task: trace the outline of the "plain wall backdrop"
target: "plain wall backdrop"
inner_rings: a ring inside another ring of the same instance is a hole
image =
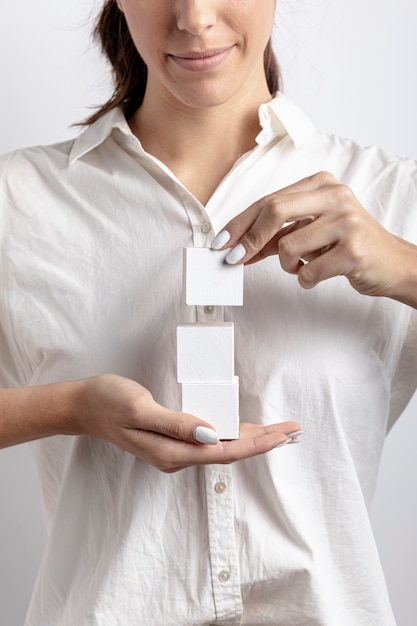
[[[352,137],[364,145],[377,144],[395,153],[417,158],[417,73],[415,69],[417,6],[413,0],[304,0],[281,0],[278,11],[275,40],[284,79],[284,92],[295,100],[318,126],[342,136]],[[101,0],[0,0],[0,110],[1,116],[0,153],[28,145],[60,141],[78,132],[69,125],[86,117],[91,107],[103,101],[109,90],[110,80],[105,67],[89,40],[93,17]],[[414,447],[417,436],[417,401],[415,397],[387,439],[376,496],[372,510],[372,519],[398,626],[414,626],[417,622],[415,564],[417,560],[417,502],[414,478],[417,473],[417,462]],[[28,445],[0,451],[0,626],[22,626],[45,539],[35,468]]]

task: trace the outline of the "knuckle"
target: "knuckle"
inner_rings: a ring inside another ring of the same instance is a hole
[[[295,236],[291,233],[281,238],[278,242],[278,252],[281,257],[288,258],[296,253],[297,247],[297,241]]]
[[[245,228],[245,212],[244,212],[235,216],[231,222],[225,227],[231,234],[240,232],[241,230]]]
[[[366,247],[360,241],[354,241],[348,246],[347,250],[348,256],[350,260],[354,267],[361,267],[365,262],[367,255],[367,251]]]
[[[323,187],[333,185],[337,182],[336,178],[329,171],[323,170],[314,175],[313,178],[319,187]]]
[[[347,212],[345,216],[345,223],[346,231],[349,232],[361,232],[362,230],[362,221],[360,217],[360,216],[355,213],[351,212]]]
[[[246,234],[244,240],[244,246],[246,250],[252,251],[259,250],[263,245],[262,239],[259,233],[253,230],[249,230]]]
[[[363,225],[363,221],[359,215],[346,209],[340,216],[340,243],[349,249],[350,248],[354,249],[363,245],[364,236]]]
[[[223,459],[220,462],[220,464],[225,465],[229,465],[233,463],[239,458],[234,455],[230,454],[226,455],[225,455]]]
[[[351,201],[353,194],[352,190],[345,184],[338,183],[338,184],[334,186],[333,192],[336,202],[341,205],[344,206]]]
[[[179,417],[170,421],[167,427],[167,435],[173,438],[181,440],[188,440],[189,438],[188,434],[189,430],[187,427],[187,423],[185,418],[180,415]]]
[[[271,220],[275,223],[281,223],[282,219],[283,211],[283,200],[277,195],[273,197],[272,196],[266,208],[267,211],[270,216]]]
[[[228,447],[223,447],[223,452],[220,459],[219,459],[218,463],[222,465],[228,465],[233,463],[237,460],[239,459],[239,455],[235,452],[234,452]]]

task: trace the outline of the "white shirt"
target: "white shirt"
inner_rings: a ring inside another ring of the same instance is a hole
[[[27,149],[2,158],[0,192],[0,383],[4,386],[30,385],[111,372],[131,377],[150,389],[156,400],[174,409],[180,409],[180,386],[176,380],[175,326],[186,321],[232,321],[235,325],[235,369],[240,378],[241,420],[254,422],[299,421],[306,431],[301,443],[228,466],[195,467],[168,476],[106,442],[90,437],[54,437],[32,443],[39,469],[49,535],[26,626],[200,626],[212,624],[258,626],[392,626],[394,622],[366,508],[372,498],[384,437],[417,386],[416,313],[401,303],[358,295],[341,276],[307,291],[271,257],[245,269],[244,307],[186,307],[182,292],[182,247],[207,246],[227,221],[262,196],[320,170],[328,170],[351,187],[365,207],[391,231],[417,243],[417,167],[414,161],[397,159],[376,148],[362,149],[352,142],[320,132],[282,95],[260,108],[261,131],[256,148],[239,159],[204,207],[163,164],[144,151],[119,110],[109,113],[73,141],[53,146]]]

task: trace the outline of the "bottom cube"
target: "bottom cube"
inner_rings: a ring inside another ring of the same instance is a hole
[[[210,423],[215,428],[221,440],[236,439],[239,437],[239,378],[235,376],[232,383],[186,383],[182,384],[182,411],[199,417]]]

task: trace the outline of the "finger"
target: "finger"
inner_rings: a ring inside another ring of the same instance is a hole
[[[302,434],[299,424],[292,422],[264,426],[241,423],[240,428],[240,439],[220,442],[215,446],[198,445],[183,441],[176,440],[157,433],[145,431],[133,431],[130,435],[131,440],[123,447],[164,472],[176,471],[181,468],[198,465],[215,464],[226,464],[268,452],[282,443],[293,440],[288,436],[292,433]]]
[[[341,233],[338,231],[337,224],[333,221],[328,219],[324,216],[321,216],[313,222],[305,226],[287,234],[279,239],[278,244],[278,252],[280,263],[283,269],[290,273],[298,273],[300,266],[300,259],[310,262],[335,245],[341,237]]]
[[[205,421],[195,416],[185,413],[173,411],[158,404],[150,397],[145,403],[142,399],[139,410],[137,424],[128,425],[130,428],[154,432],[164,435],[168,437],[188,442],[197,442],[212,445],[216,445],[219,441],[218,435],[212,425]]]
[[[336,182],[319,187],[314,190],[293,192],[285,194],[278,192],[264,199],[265,204],[250,228],[243,234],[238,242],[227,255],[225,261],[233,265],[239,263],[247,263],[254,257],[260,259],[271,254],[275,253],[275,246],[279,238],[278,234],[284,225],[289,222],[313,221],[322,215],[348,203],[352,200],[353,194],[346,186]]]
[[[279,234],[284,225],[290,222],[310,222],[318,217],[325,209],[327,198],[323,198],[323,190],[305,193],[303,192],[284,195],[276,194],[266,199],[263,207],[259,212],[256,219],[245,233],[241,236],[239,241],[226,256],[226,260],[229,264],[246,263],[257,255],[265,257],[268,250],[267,245],[271,244],[270,253],[275,242],[273,238],[279,238]]]
[[[343,275],[348,275],[354,268],[352,262],[349,257],[345,252],[343,246],[336,245],[322,255],[300,267],[298,271],[298,277],[299,283],[303,288],[308,289],[315,287],[318,283],[333,277]]]
[[[295,222],[283,227],[262,249],[248,261],[244,264],[249,265],[255,263],[269,256],[273,255],[277,255],[279,252],[279,242],[282,238],[288,234],[300,229],[312,222],[312,218],[307,219]]]
[[[263,209],[264,205],[268,200],[269,196],[268,196],[259,200],[254,203],[245,210],[239,214],[229,222],[225,226],[222,230],[214,239],[211,244],[211,248],[214,250],[218,250],[226,248],[233,248],[238,242],[243,234],[249,230],[256,220],[258,215]]]
[[[286,194],[282,191],[264,197],[253,204],[227,224],[224,230],[220,232],[211,244],[212,249],[217,250],[227,247],[233,249],[226,258],[227,262],[231,264],[247,261],[264,247],[267,242],[281,229],[286,222],[300,221],[303,217],[311,221],[311,215],[297,215],[296,205],[293,198],[294,194]],[[299,203],[303,199],[298,197]],[[253,252],[249,257],[249,251]]]
[[[227,223],[220,233],[216,236],[211,245],[212,249],[218,250],[235,246],[244,234],[249,230],[256,220],[261,211],[279,194],[283,196],[305,192],[311,192],[332,185],[337,184],[337,180],[328,172],[320,172],[311,176],[307,177],[280,190],[264,197],[254,203],[244,211]]]

